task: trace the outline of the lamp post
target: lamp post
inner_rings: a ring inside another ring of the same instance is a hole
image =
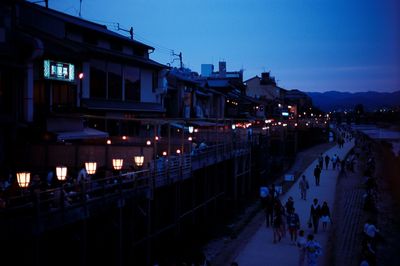
[[[88,180],[85,180],[86,182],[89,181],[90,183],[91,179],[91,175],[94,175],[96,173],[97,163],[92,161],[88,161],[90,162],[85,162],[85,168],[88,175]],[[83,184],[85,183],[84,181]],[[89,189],[90,191],[90,186]],[[83,190],[85,190],[84,188]],[[84,187],[85,189],[85,186]]]
[[[59,201],[61,205],[62,208],[64,208],[64,181],[66,180],[67,174],[67,167],[65,166],[57,166],[56,169],[56,174],[57,178],[61,183],[61,187],[57,189],[61,190],[59,192]]]

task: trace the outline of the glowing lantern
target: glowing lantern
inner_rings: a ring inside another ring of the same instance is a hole
[[[112,159],[112,162],[114,170],[121,170],[123,165],[123,159]]]
[[[58,180],[63,181],[66,179],[67,173],[67,167],[65,166],[57,166],[56,169],[56,175]]]
[[[28,172],[21,172],[17,173],[17,178],[18,184],[21,188],[25,188],[28,187],[30,180],[30,173]]]
[[[85,168],[88,174],[91,175],[95,174],[96,172],[97,163],[95,162],[86,162],[85,164]]]
[[[134,162],[136,166],[141,167],[143,165],[144,161],[144,156],[142,155],[140,156],[134,156]]]

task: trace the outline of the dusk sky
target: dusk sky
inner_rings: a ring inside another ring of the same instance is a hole
[[[400,90],[400,1],[394,0],[220,0],[82,0],[82,18],[103,24],[115,31],[117,21],[122,28],[128,29],[132,26],[134,30],[134,38],[156,48],[151,58],[163,64],[172,63],[171,49],[178,53],[182,51],[184,66],[200,73],[201,63],[213,63],[217,69],[219,60],[227,61],[227,71],[244,70],[245,80],[268,70],[276,78],[280,86],[287,89],[299,89],[303,91],[327,91],[332,90],[354,92],[371,90],[385,92]],[[49,7],[75,16],[79,15],[79,0],[49,0]],[[180,61],[176,60],[172,65],[178,66]],[[129,35],[121,30],[123,35]]]

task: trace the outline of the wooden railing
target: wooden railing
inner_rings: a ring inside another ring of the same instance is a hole
[[[167,185],[191,177],[192,171],[202,167],[220,162],[224,160],[250,152],[250,145],[246,142],[230,144],[225,143],[209,146],[185,154],[160,158],[150,163],[150,168],[144,170],[124,173],[99,179],[86,180],[78,184],[71,182],[61,183],[58,187],[49,189],[36,188],[32,186],[27,189],[20,189],[12,196],[5,199],[5,206],[0,209],[0,216],[8,213],[16,215],[27,216],[35,215],[39,216],[71,209],[81,208],[85,209],[96,203],[103,202],[114,201],[125,198],[132,197],[140,191],[144,194],[151,195],[153,189]]]

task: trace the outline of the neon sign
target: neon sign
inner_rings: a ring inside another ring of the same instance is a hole
[[[73,64],[69,63],[59,62],[51,60],[44,60],[44,78],[49,79],[64,81],[73,82],[75,79],[75,68]]]

